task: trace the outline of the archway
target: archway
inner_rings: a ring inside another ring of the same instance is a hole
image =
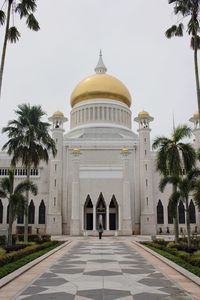
[[[109,207],[109,220],[110,230],[117,230],[118,228],[118,205],[115,197],[113,194]]]
[[[102,193],[100,193],[97,203],[96,208],[96,228],[98,229],[99,224],[101,223],[103,226],[104,231],[106,228],[106,206],[104,198]]]
[[[87,230],[93,230],[93,206],[90,196],[88,195],[86,199],[86,201],[84,207],[84,229]]]

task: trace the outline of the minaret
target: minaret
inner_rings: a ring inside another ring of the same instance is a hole
[[[150,122],[154,120],[147,112],[143,111],[138,114],[138,116],[134,120],[140,125],[138,130],[139,134],[139,146],[140,168],[140,197],[141,205],[140,228],[140,234],[156,234],[156,223],[154,206],[153,191],[153,172],[152,170],[153,166],[151,157],[150,144],[150,132],[151,130],[149,126]]]
[[[193,117],[188,120],[192,123],[193,123],[194,127],[193,128],[193,133],[195,137],[194,142],[194,148],[196,149],[200,148],[200,124],[199,113],[197,112],[195,113],[194,113]]]
[[[50,181],[49,188],[49,203],[47,217],[47,224],[46,233],[53,235],[62,235],[62,196],[63,162],[63,134],[64,132],[63,125],[68,119],[64,116],[62,112],[56,111],[53,116],[49,118],[49,121],[52,122],[52,136],[56,144],[57,152],[56,157],[51,157],[50,162],[49,183]]]

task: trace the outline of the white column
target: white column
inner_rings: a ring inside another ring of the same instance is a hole
[[[93,209],[93,231],[96,231],[96,207],[94,204]]]
[[[106,230],[110,230],[109,217],[109,205],[107,205],[106,208]]]
[[[121,230],[121,206],[118,206],[118,230]]]
[[[85,223],[84,216],[84,206],[82,206],[82,220],[81,229],[84,230],[84,221]]]

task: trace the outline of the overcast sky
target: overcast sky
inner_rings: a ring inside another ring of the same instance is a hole
[[[80,80],[93,73],[98,60],[99,48],[103,50],[103,60],[108,69],[108,73],[123,81],[132,95],[132,108],[133,118],[143,109],[148,111],[155,119],[152,125],[152,137],[163,134],[170,134],[172,126],[172,116],[174,111],[176,125],[182,123],[186,123],[197,109],[193,60],[193,53],[189,46],[189,37],[166,39],[164,33],[167,28],[178,21],[173,15],[172,6],[168,4],[168,0],[41,0],[38,1],[37,18],[40,24],[41,30],[36,33],[27,29],[24,22],[15,21],[22,36],[18,43],[14,45],[9,44],[6,60],[2,96],[0,100],[0,129],[7,124],[7,121],[14,118],[14,111],[18,104],[28,102],[32,104],[40,104],[49,116],[57,110],[61,110],[68,118],[70,114],[70,96],[74,88]],[[0,146],[6,141],[6,136],[0,134]],[[2,48],[2,36],[4,32],[1,27],[0,32],[0,45]],[[133,130],[137,132],[137,124],[133,121]],[[67,124],[65,130],[70,130]]]

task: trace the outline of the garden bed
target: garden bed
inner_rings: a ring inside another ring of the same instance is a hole
[[[26,247],[20,250],[11,252],[0,256],[0,278],[2,278],[30,262],[50,251],[59,246],[63,243],[62,242],[54,241],[49,241],[51,242],[46,242],[42,244],[37,245],[37,244],[33,245],[29,245]]]
[[[177,264],[185,269],[199,277],[200,277],[200,250],[197,249],[196,246],[189,249],[187,247],[184,243],[176,244],[173,242],[168,242],[161,240],[156,240],[158,241],[150,242],[146,242],[142,244],[145,245],[145,246]]]

